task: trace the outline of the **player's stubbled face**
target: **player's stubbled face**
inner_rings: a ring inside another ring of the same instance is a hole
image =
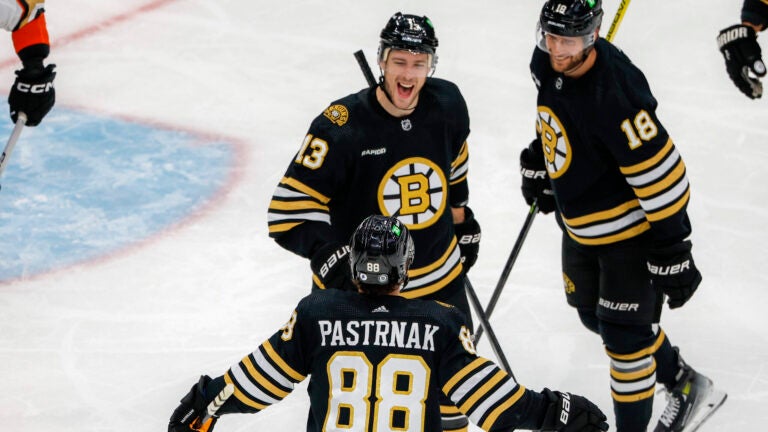
[[[425,83],[430,69],[430,54],[399,50],[392,50],[387,57],[383,67],[384,75],[384,89],[388,94],[392,102],[397,108],[406,110],[414,108],[418,101],[418,95]]]
[[[550,62],[552,67],[556,72],[563,73],[570,71],[578,67],[584,61],[583,54],[584,48],[583,38],[579,37],[566,37],[549,34],[545,34],[546,45],[550,55]]]

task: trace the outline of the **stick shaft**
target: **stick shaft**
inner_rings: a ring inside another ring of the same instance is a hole
[[[4,172],[11,154],[27,120],[26,116],[22,111],[18,115],[16,123],[0,158],[0,176]]]
[[[493,292],[490,300],[485,310],[485,316],[489,319],[494,310],[499,298],[517,258],[535,217],[538,212],[538,207],[535,201],[530,208],[520,232],[506,263],[499,280]],[[478,343],[483,333],[483,329],[481,326],[475,334],[475,343]]]
[[[616,32],[617,32],[625,14],[631,0],[621,0],[619,7],[615,15],[605,39],[612,42]]]
[[[354,55],[367,82],[370,87],[375,87],[377,84],[373,75],[372,71],[362,50],[359,50],[354,53]]]

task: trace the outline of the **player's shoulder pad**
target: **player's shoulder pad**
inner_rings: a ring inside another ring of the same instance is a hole
[[[456,84],[450,81],[439,78],[431,77],[427,79],[422,92],[434,96],[437,101],[445,108],[450,109],[458,107],[466,107],[466,103],[460,90]]]
[[[598,56],[602,57],[600,71],[604,76],[599,81],[599,86],[605,87],[597,89],[598,103],[604,106],[628,107],[655,110],[657,103],[651,92],[647,79],[643,73],[629,58],[623,51],[601,37],[597,42]],[[603,98],[615,98],[615,100],[605,99]]]
[[[368,93],[369,89],[365,89],[360,92],[348,95],[342,98],[331,102],[323,112],[316,118],[315,123],[320,126],[343,127],[353,120],[358,108],[365,99],[364,93]]]

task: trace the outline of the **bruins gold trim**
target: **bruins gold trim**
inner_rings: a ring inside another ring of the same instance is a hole
[[[612,396],[615,401],[620,402],[635,402],[653,397],[656,388],[652,388],[648,390],[640,393],[628,395],[620,395],[613,391],[611,391]]]
[[[272,233],[286,232],[303,223],[304,222],[292,222],[290,223],[286,223],[271,225],[269,227],[269,232]]]
[[[636,208],[640,207],[640,202],[636,199],[632,200],[610,209],[593,213],[583,216],[572,218],[566,218],[561,214],[563,221],[569,226],[574,228],[591,223],[614,218],[621,215],[628,213]]]
[[[651,356],[657,351],[663,342],[666,336],[663,330],[659,328],[659,334],[657,337],[655,342],[650,346],[631,354],[620,354],[614,353],[606,349],[608,356],[616,360],[625,361],[633,361],[650,355]]]
[[[268,407],[270,405],[265,405],[257,402],[252,399],[245,393],[241,391],[237,385],[235,385],[234,381],[231,377],[229,371],[224,374],[224,379],[227,384],[232,384],[234,387],[234,397],[242,403],[250,407],[254,408],[258,410],[262,410]]]
[[[686,168],[681,158],[675,167],[665,178],[661,179],[650,185],[642,188],[633,188],[635,192],[635,195],[642,199],[653,195],[668,188],[685,175]]]
[[[649,159],[637,164],[626,167],[620,167],[620,170],[625,176],[635,174],[655,165],[656,165],[670,153],[674,147],[671,139],[668,139],[667,143],[664,146],[658,153]]]
[[[569,230],[568,234],[572,239],[581,244],[588,245],[598,245],[614,243],[618,241],[635,237],[648,230],[651,228],[650,223],[645,221],[640,224],[627,230],[622,231],[616,234],[608,236],[603,236],[595,238],[585,238],[576,235]]]
[[[331,199],[320,193],[308,186],[293,178],[289,177],[285,177],[279,182],[285,184],[299,191],[316,199],[324,204],[328,204]]]
[[[329,208],[325,205],[322,204],[315,201],[306,200],[298,201],[286,201],[272,200],[269,205],[269,209],[280,210],[298,210],[315,209],[322,210],[328,212]]]
[[[301,374],[288,365],[277,353],[271,345],[269,341],[265,341],[262,345],[268,355],[278,366],[281,370],[295,380],[300,381],[304,380],[306,376]]]
[[[348,121],[349,117],[349,111],[344,105],[336,104],[327,108],[322,114],[327,118],[334,124],[338,126],[343,126]]]
[[[456,384],[469,374],[477,369],[481,366],[490,362],[489,360],[482,357],[479,357],[463,368],[452,377],[442,388],[444,393],[447,394],[451,392]]]
[[[678,212],[686,205],[689,200],[690,194],[690,188],[688,188],[686,192],[676,203],[669,207],[661,211],[649,213],[646,213],[646,217],[649,221],[653,222],[665,219],[671,215]]]
[[[463,412],[467,412],[483,397],[487,394],[503,379],[508,376],[504,371],[498,370],[490,379],[479,388],[475,387],[473,390],[472,395],[458,408]]]
[[[514,405],[525,393],[525,387],[521,385],[518,385],[518,390],[509,398],[503,403],[494,409],[486,419],[481,426],[483,430],[490,430],[491,427],[495,422],[500,415],[510,407]]]

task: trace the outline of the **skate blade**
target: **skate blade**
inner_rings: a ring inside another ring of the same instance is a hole
[[[693,415],[686,426],[683,428],[682,432],[696,432],[702,424],[723,404],[727,397],[726,393],[719,390],[713,389],[707,396],[704,402],[700,407]]]

